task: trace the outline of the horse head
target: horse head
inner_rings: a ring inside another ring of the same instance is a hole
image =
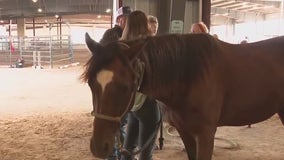
[[[86,65],[86,69],[83,74],[83,78],[88,84],[92,93],[92,97],[93,109],[95,118],[93,124],[93,132],[90,145],[91,151],[95,157],[104,158],[109,156],[113,150],[116,135],[119,129],[121,118],[131,109],[136,91],[138,86],[139,80],[137,72],[137,62],[135,54],[137,47],[130,47],[127,43],[117,42],[103,46],[91,39],[87,33],[86,36],[86,43],[88,48],[93,55]]]

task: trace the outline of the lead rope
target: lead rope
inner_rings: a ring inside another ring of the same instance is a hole
[[[163,131],[163,117],[160,106],[159,105],[161,119],[160,126],[160,130],[159,145],[159,149],[162,150],[164,145],[163,140],[164,142]]]

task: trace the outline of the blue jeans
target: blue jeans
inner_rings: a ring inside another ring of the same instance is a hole
[[[127,126],[127,133],[125,138],[123,147],[129,151],[132,152],[137,146],[140,148],[150,139],[148,138],[153,138],[149,144],[139,155],[139,160],[152,160],[152,155],[158,130],[160,118],[161,118],[159,107],[157,105],[156,101],[147,97],[143,105],[139,110],[132,112],[128,113]],[[133,160],[135,156],[122,155],[122,160]]]

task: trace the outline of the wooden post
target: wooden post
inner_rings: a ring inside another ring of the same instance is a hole
[[[210,22],[211,6],[211,0],[202,0],[202,20],[209,30],[210,30],[210,23],[212,22]]]

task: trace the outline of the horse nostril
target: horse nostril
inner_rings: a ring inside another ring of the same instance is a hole
[[[113,147],[112,142],[108,140],[104,141],[100,141],[100,140],[95,141],[95,139],[91,138],[90,143],[90,148],[91,152],[93,155],[94,156],[99,158],[103,158],[108,157],[110,153],[113,149]]]

